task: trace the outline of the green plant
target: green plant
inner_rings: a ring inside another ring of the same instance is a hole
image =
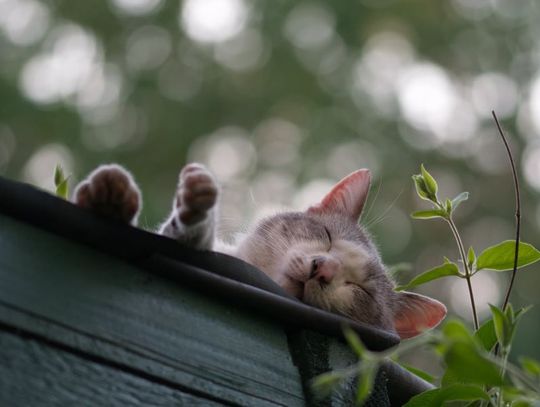
[[[411,216],[417,219],[440,219],[448,224],[458,247],[461,262],[455,262],[445,257],[443,264],[424,272],[395,290],[408,289],[445,277],[466,279],[474,325],[473,332],[461,321],[453,319],[445,323],[439,331],[429,332],[384,352],[377,353],[368,351],[353,331],[345,327],[344,336],[359,358],[359,363],[345,370],[326,373],[316,378],[313,383],[315,391],[326,393],[332,390],[334,385],[340,381],[352,376],[358,376],[357,403],[362,404],[368,397],[381,362],[388,358],[395,359],[412,348],[427,345],[444,361],[445,370],[438,382],[438,387],[415,396],[405,405],[411,407],[440,406],[447,402],[462,402],[469,406],[527,406],[540,405],[540,363],[532,359],[522,358],[518,367],[508,361],[517,325],[521,317],[530,308],[523,308],[515,312],[508,300],[518,268],[540,261],[540,252],[531,244],[520,242],[520,208],[519,187],[512,155],[494,112],[494,118],[510,158],[516,193],[516,238],[488,247],[477,255],[472,246],[466,251],[461,236],[452,216],[460,204],[468,199],[469,193],[463,192],[452,199],[439,199],[438,194],[438,183],[422,164],[420,174],[412,175],[418,196],[431,204],[432,208],[414,212]],[[480,325],[477,314],[472,279],[481,270],[499,272],[512,270],[512,277],[501,308],[490,304],[492,317]],[[406,367],[413,373],[431,382],[436,382],[436,379],[417,369]]]
[[[54,179],[55,189],[56,195],[64,199],[67,199],[69,194],[68,183],[70,176],[65,176],[62,168],[58,163],[56,167],[55,166]]]

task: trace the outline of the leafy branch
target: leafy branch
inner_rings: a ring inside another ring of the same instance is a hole
[[[463,192],[453,199],[446,199],[444,203],[440,202],[437,195],[438,189],[438,185],[434,178],[425,168],[423,164],[421,166],[421,173],[413,176],[414,181],[417,193],[420,198],[430,202],[433,206],[432,210],[414,212],[411,216],[414,218],[423,219],[441,218],[447,222],[451,230],[459,250],[464,270],[464,273],[460,272],[456,264],[446,260],[443,266],[445,270],[449,271],[449,267],[453,267],[454,271],[453,275],[464,278],[467,282],[475,329],[479,328],[478,318],[471,279],[472,275],[471,267],[472,265],[468,260],[470,256],[466,256],[463,242],[453,219],[453,213],[460,203],[468,199],[468,192]],[[432,271],[432,276],[437,274]],[[446,274],[440,276],[446,276]]]
[[[386,360],[397,360],[404,354],[421,346],[428,346],[436,352],[445,363],[446,370],[440,380],[440,386],[415,396],[404,406],[409,407],[439,407],[449,401],[462,401],[483,403],[489,406],[497,406],[500,393],[506,392],[506,402],[514,402],[520,406],[532,406],[528,401],[540,399],[540,364],[532,359],[522,359],[519,366],[509,362],[507,357],[501,358],[489,353],[495,342],[505,343],[508,350],[515,333],[517,324],[527,309],[522,309],[515,313],[510,305],[505,313],[494,306],[494,318],[480,331],[473,333],[459,320],[451,320],[445,323],[441,330],[429,332],[382,352],[372,352],[366,349],[357,335],[348,327],[344,328],[344,335],[349,345],[359,358],[359,362],[344,369],[326,373],[316,377],[311,385],[320,397],[327,395],[341,382],[351,378],[357,378],[357,404],[362,404],[370,395],[376,374]],[[412,373],[429,378],[429,374],[413,368]],[[507,372],[507,378],[503,372]]]
[[[406,285],[398,287],[397,290],[408,289],[443,277],[452,276],[466,279],[469,293],[475,330],[479,330],[479,325],[471,278],[479,271],[485,269],[500,271],[513,270],[513,278],[518,268],[528,265],[540,260],[540,252],[534,246],[519,241],[519,231],[515,241],[505,241],[486,249],[477,257],[473,248],[471,246],[466,255],[463,242],[453,219],[453,214],[459,204],[468,199],[469,193],[463,192],[453,199],[446,199],[443,204],[437,196],[438,186],[436,181],[422,164],[420,174],[413,175],[417,193],[421,199],[428,201],[433,205],[433,209],[414,212],[411,216],[418,219],[434,219],[439,218],[444,220],[448,223],[457,244],[463,266],[463,272],[459,269],[458,265],[444,257],[444,264],[434,268],[414,278]],[[507,307],[509,295],[511,290],[512,280],[503,306],[503,310]]]

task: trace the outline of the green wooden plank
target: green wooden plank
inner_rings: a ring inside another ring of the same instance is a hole
[[[304,405],[299,374],[290,357],[286,336],[278,325],[241,310],[204,296],[159,277],[151,275],[124,262],[0,215],[0,296],[6,315],[13,306],[44,321],[42,329],[48,335],[57,335],[56,331],[46,326],[61,326],[95,340],[77,343],[76,335],[54,337],[90,352],[102,352],[104,345],[95,345],[101,340],[110,350],[106,357],[146,369],[149,360],[167,367],[158,373],[169,379],[233,402],[261,405]],[[20,316],[9,322],[32,328],[30,323]]]
[[[0,330],[0,405],[5,406],[119,406],[219,406],[223,404],[199,397],[165,385],[149,381],[123,371],[99,364],[60,350],[46,346],[38,341],[24,339]]]

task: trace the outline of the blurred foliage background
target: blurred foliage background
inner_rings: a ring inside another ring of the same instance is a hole
[[[457,220],[467,244],[478,250],[513,236],[514,208],[513,186],[505,153],[490,115],[493,108],[502,120],[520,166],[523,194],[523,239],[540,247],[540,42],[540,4],[533,0],[359,0],[355,1],[141,0],[78,1],[66,0],[0,0],[0,174],[52,190],[54,165],[61,163],[71,177],[71,187],[100,163],[119,162],[130,169],[143,189],[145,206],[141,222],[143,227],[153,228],[167,215],[180,167],[192,159],[206,163],[223,184],[221,232],[227,238],[248,225],[253,217],[284,207],[303,208],[320,198],[335,181],[357,168],[369,167],[374,175],[370,209],[362,218],[374,235],[386,264],[411,263],[412,269],[401,274],[401,281],[441,263],[443,254],[457,260],[458,255],[449,230],[442,222],[411,221],[408,214],[421,206],[410,178],[422,162],[439,181],[443,196],[452,197],[466,189],[472,198],[460,207]],[[443,300],[458,315],[470,319],[469,304],[464,281],[441,280],[418,290]],[[487,301],[500,305],[509,275],[481,272],[473,280],[482,316],[488,315]],[[517,340],[517,353],[540,357],[540,308],[525,316]],[[536,265],[519,274],[513,300],[516,306],[539,302],[540,274]]]

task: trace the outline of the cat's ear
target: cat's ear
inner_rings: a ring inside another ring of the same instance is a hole
[[[394,324],[396,331],[402,339],[410,338],[420,334],[426,330],[434,327],[439,324],[446,315],[447,311],[445,305],[438,301],[429,297],[409,292],[399,292],[398,298],[394,314]]]
[[[347,215],[357,221],[365,204],[370,185],[371,176],[369,170],[365,169],[360,169],[350,174],[337,183],[327,195],[323,198],[321,202],[309,208],[307,213],[330,213],[335,212]]]

